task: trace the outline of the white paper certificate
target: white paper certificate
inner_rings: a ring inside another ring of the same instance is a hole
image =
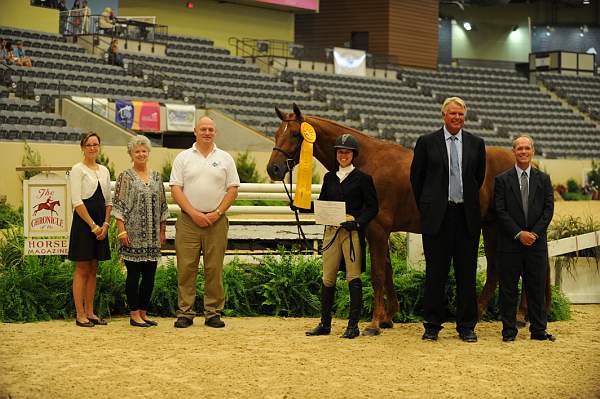
[[[335,226],[339,226],[342,222],[346,221],[346,213],[345,202],[335,201],[327,201],[315,200],[314,202],[315,220],[316,224],[328,225]]]

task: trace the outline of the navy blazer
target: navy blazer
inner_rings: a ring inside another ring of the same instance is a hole
[[[410,178],[416,202],[420,212],[421,228],[423,234],[437,234],[443,221],[448,203],[449,168],[447,148],[443,128],[435,132],[419,137],[414,150],[414,157],[411,165]],[[462,162],[461,167],[462,177],[464,206],[468,232],[472,236],[479,236],[481,228],[481,215],[479,197],[479,191],[484,181],[486,165],[486,156],[484,140],[463,130],[462,135]]]
[[[514,238],[520,231],[528,231],[536,233],[539,237],[528,250],[537,251],[547,251],[547,229],[553,216],[554,202],[553,190],[550,177],[532,166],[529,179],[528,216],[526,221],[522,201],[518,175],[516,169],[512,168],[495,177],[494,196],[494,206],[499,223],[500,229],[498,236],[498,250],[506,252],[518,252],[526,249],[519,240]]]

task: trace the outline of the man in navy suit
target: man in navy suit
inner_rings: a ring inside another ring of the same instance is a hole
[[[446,286],[451,263],[455,272],[457,288],[456,328],[462,341],[477,342],[477,337],[474,330],[478,319],[476,292],[477,253],[481,227],[479,192],[485,178],[486,160],[485,145],[482,139],[463,130],[467,108],[463,100],[457,97],[446,98],[442,106],[443,127],[435,132],[419,137],[415,147],[410,178],[416,202],[420,212],[421,227],[426,264],[426,271],[424,304],[425,332],[421,338],[435,342],[445,320]]]
[[[555,341],[555,337],[546,332],[547,322],[547,311],[545,307],[545,293],[548,255],[547,246],[547,229],[553,215],[554,201],[552,184],[548,175],[532,167],[531,162],[534,155],[534,142],[530,136],[520,136],[513,141],[513,150],[516,160],[516,166],[495,177],[494,202],[500,228],[498,235],[499,267],[500,273],[500,308],[503,327],[502,331],[503,341],[507,342],[514,341],[517,334],[516,319],[519,276],[523,278],[524,292],[527,294],[531,339]]]

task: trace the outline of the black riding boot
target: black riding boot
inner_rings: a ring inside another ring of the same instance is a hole
[[[360,331],[358,325],[360,318],[361,311],[362,307],[362,282],[360,278],[356,278],[349,282],[350,304],[349,318],[348,325],[345,331],[341,337],[346,338],[352,339],[360,335]]]
[[[321,320],[318,326],[306,332],[306,336],[326,335],[330,334],[331,328],[332,313],[332,309],[334,301],[335,290],[335,286],[331,287],[327,287],[323,283],[321,291]]]

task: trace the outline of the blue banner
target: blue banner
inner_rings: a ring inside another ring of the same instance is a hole
[[[133,105],[131,101],[125,100],[115,100],[115,122],[121,126],[131,129],[133,125],[134,113]]]

